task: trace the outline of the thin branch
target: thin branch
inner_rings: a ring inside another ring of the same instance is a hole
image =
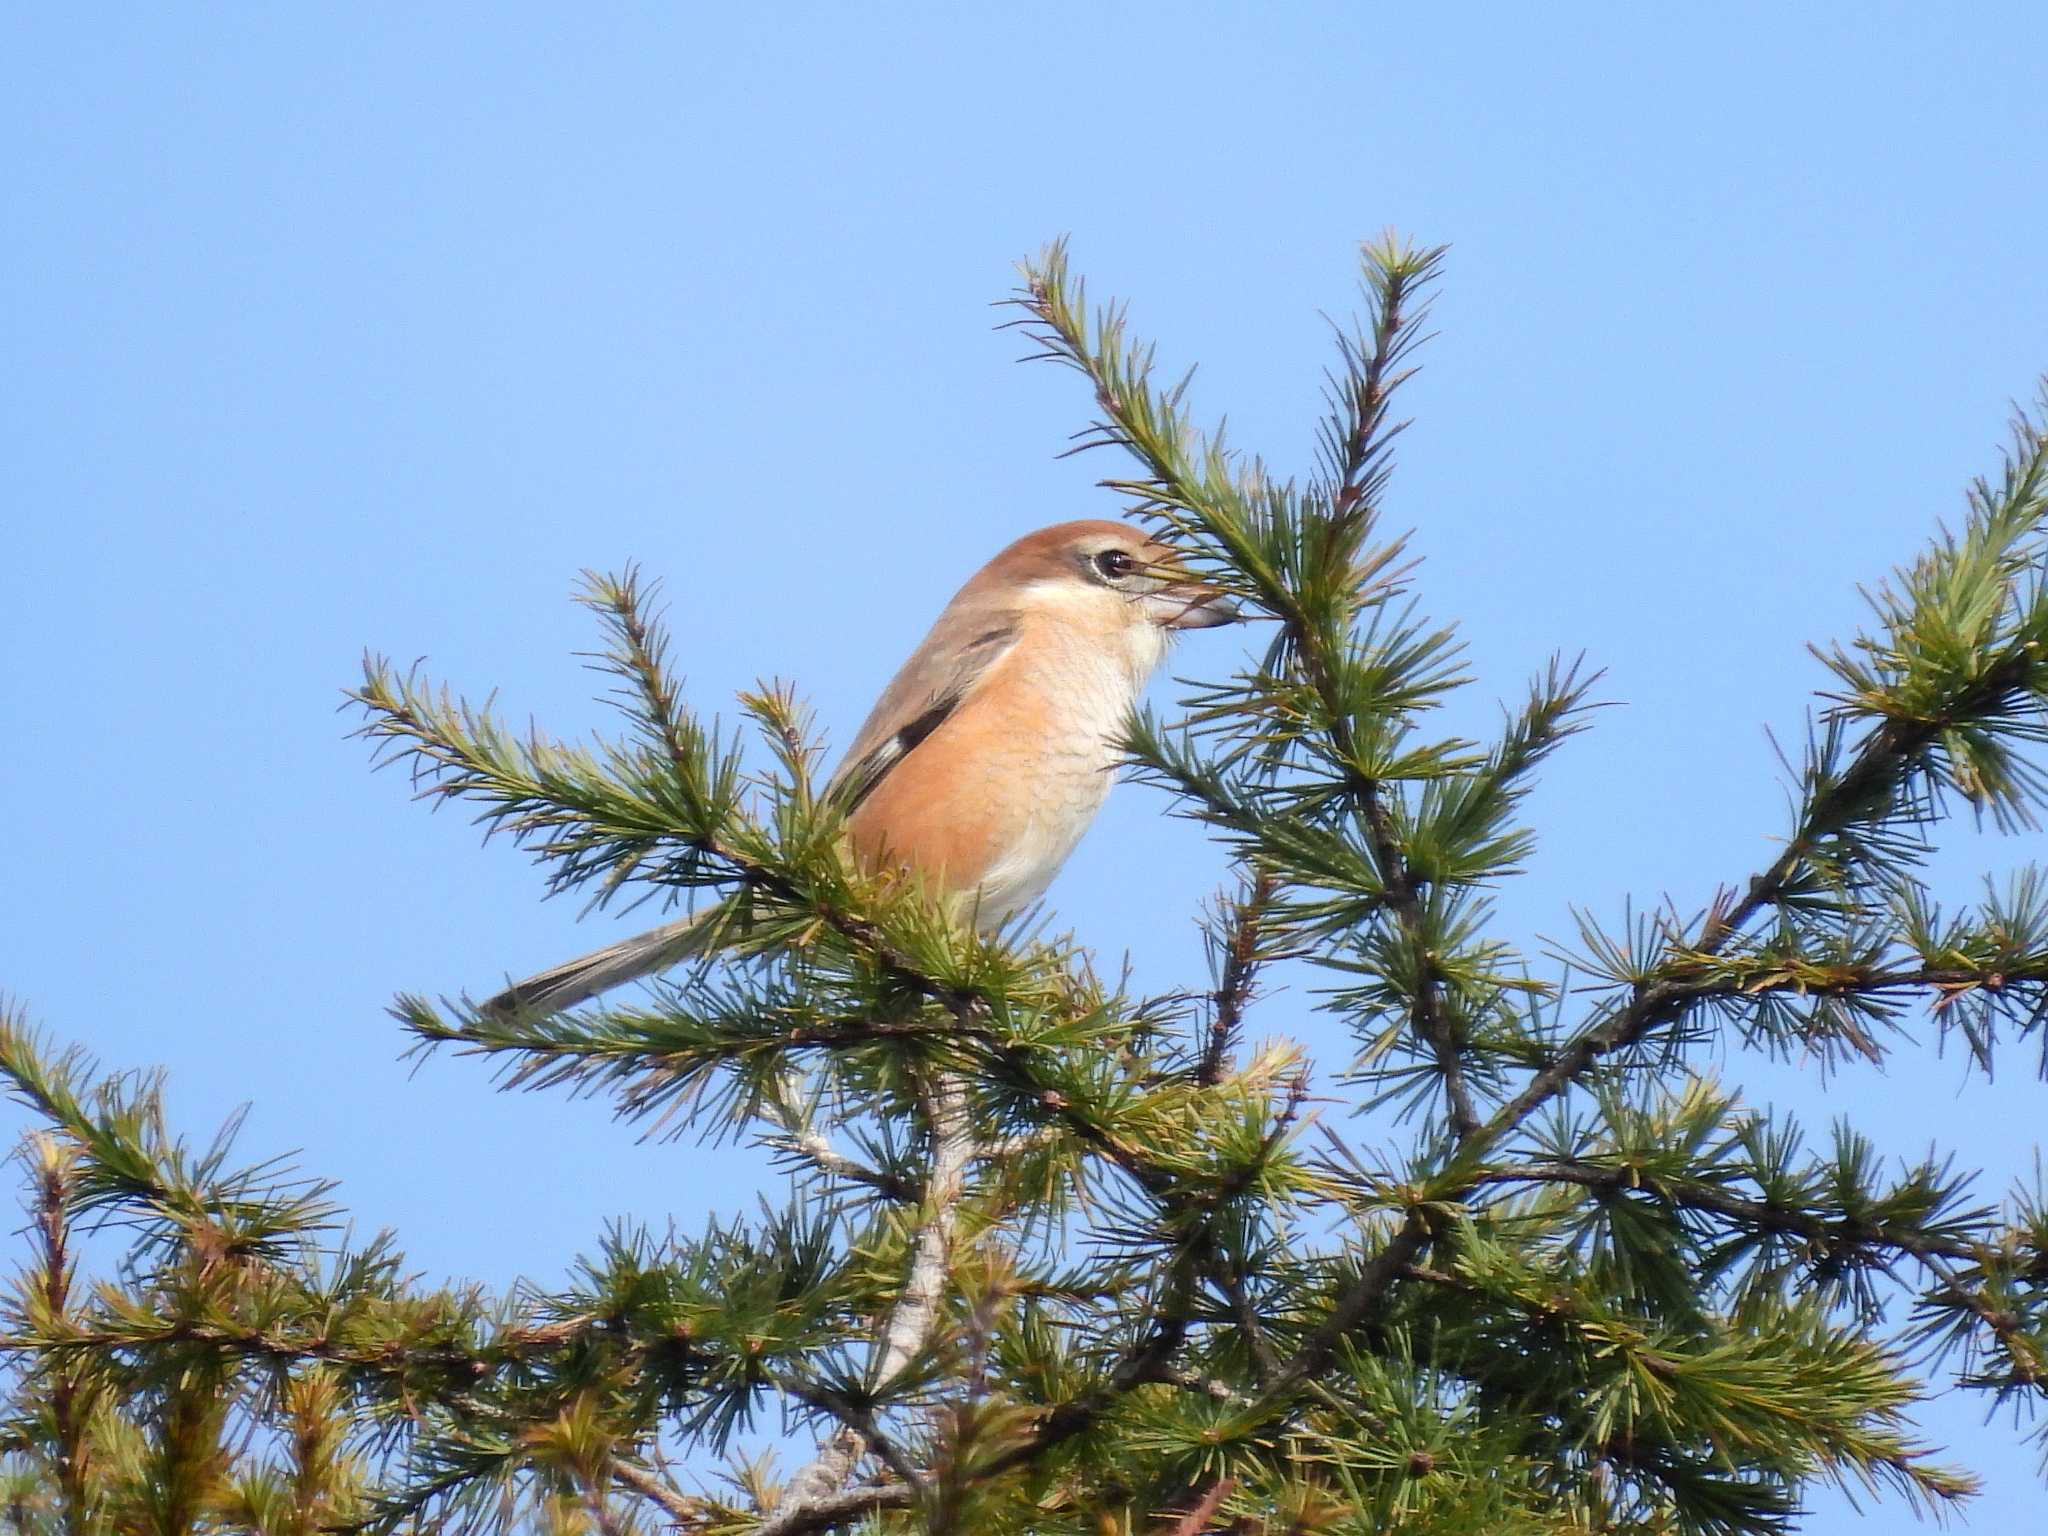
[[[1038,266],[1027,268],[1025,288],[1014,302],[1044,329],[1031,332],[1049,356],[1073,366],[1091,381],[1104,416],[1087,443],[1121,446],[1154,478],[1116,487],[1145,497],[1159,516],[1184,523],[1174,509],[1194,513],[1245,569],[1261,571],[1258,598],[1279,621],[1304,677],[1321,700],[1331,744],[1348,765],[1360,761],[1350,715],[1326,641],[1325,617],[1308,609],[1298,591],[1260,560],[1233,510],[1218,511],[1222,500],[1243,500],[1236,483],[1223,484],[1221,449],[1204,442],[1196,453],[1177,391],[1160,400],[1150,386],[1151,353],[1125,351],[1121,311],[1108,311],[1096,321],[1097,341],[1091,342],[1083,294],[1067,290],[1065,249],[1056,245]],[[1347,381],[1337,405],[1347,413],[1332,455],[1337,499],[1318,531],[1316,557],[1349,570],[1370,519],[1370,501],[1386,444],[1397,430],[1386,423],[1387,395],[1405,376],[1393,371],[1401,355],[1416,342],[1415,319],[1403,309],[1416,289],[1433,275],[1443,251],[1414,251],[1391,240],[1364,253],[1378,277],[1372,350],[1345,349]],[[1432,948],[1424,887],[1406,857],[1380,781],[1353,766],[1347,775],[1392,912],[1415,956],[1419,975],[1409,1003],[1412,1025],[1434,1057],[1445,1090],[1449,1128],[1462,1143],[1473,1136],[1479,1124],[1465,1076],[1462,1045],[1442,1005],[1445,976]]]
[[[1752,878],[1740,900],[1709,912],[1697,939],[1686,950],[1693,959],[1718,955],[1755,917],[1782,896],[1819,835],[1848,821],[1873,795],[1896,790],[1943,728],[1941,721],[1904,724],[1889,720],[1874,729],[1849,768],[1806,813],[1803,832],[1762,873]],[[1501,1141],[1542,1106],[1577,1082],[1599,1059],[1635,1043],[1699,1003],[1711,988],[1700,982],[1662,979],[1639,984],[1630,1004],[1575,1038],[1517,1094],[1467,1137],[1464,1152],[1474,1158]],[[1334,1360],[1338,1343],[1379,1305],[1393,1283],[1415,1259],[1430,1236],[1427,1225],[1412,1217],[1388,1241],[1304,1343],[1264,1398],[1275,1402],[1301,1380],[1320,1374]],[[1957,710],[1993,701],[2026,679],[2027,658],[2017,656],[2009,666],[1993,669],[1954,705]],[[1478,1170],[1439,1195],[1449,1200],[1477,1184]]]
[[[1477,1115],[1464,1077],[1462,1048],[1443,1009],[1443,970],[1432,954],[1422,886],[1406,860],[1378,782],[1360,777],[1356,782],[1373,852],[1387,882],[1387,901],[1417,957],[1419,970],[1410,1013],[1417,1033],[1431,1048],[1445,1090],[1448,1127],[1461,1144],[1470,1141],[1478,1127]]]
[[[1154,1382],[1206,1397],[1214,1401],[1241,1406],[1247,1406],[1252,1400],[1249,1395],[1221,1379],[1162,1365],[1155,1368],[1150,1379]]]
[[[1922,755],[1946,727],[1939,721],[1904,724],[1889,720],[1873,731],[1847,772],[1808,810],[1802,831],[1767,869],[1751,879],[1743,896],[1731,905],[1717,906],[1704,917],[1699,937],[1685,951],[1694,960],[1717,956],[1765,909],[1780,900],[1819,836],[1848,820],[1874,793],[1897,792],[1901,781],[1915,770]],[[1513,1098],[1501,1106],[1473,1138],[1477,1148],[1491,1146],[1577,1080],[1599,1059],[1632,1045],[1659,1027],[1674,1021],[1716,990],[1709,982],[1665,978],[1638,984],[1633,1001],[1603,1022],[1589,1028],[1572,1041]],[[2018,657],[2010,669],[1997,669],[1954,705],[1957,712],[1998,697],[2024,680],[2025,657]]]
[[[1391,234],[1378,244],[1366,246],[1364,256],[1379,280],[1367,290],[1373,320],[1370,346],[1339,330],[1338,343],[1344,366],[1344,378],[1331,380],[1332,415],[1325,428],[1332,514],[1340,528],[1369,514],[1377,483],[1383,476],[1387,445],[1402,428],[1386,426],[1392,395],[1409,373],[1395,371],[1403,357],[1424,340],[1419,331],[1428,307],[1425,302],[1410,314],[1410,303],[1438,274],[1445,248],[1416,253]]]
[[[928,1345],[941,1309],[961,1191],[976,1150],[964,1084],[942,1073],[932,1081],[926,1098],[934,1158],[927,1188],[927,1210],[916,1239],[910,1271],[904,1289],[883,1326],[871,1375],[878,1386],[891,1381]],[[836,1434],[813,1460],[792,1478],[774,1512],[758,1529],[758,1536],[789,1536],[840,1487],[870,1446],[869,1437],[849,1425]]]
[[[1283,1368],[1268,1339],[1263,1324],[1252,1306],[1240,1273],[1219,1270],[1217,1277],[1228,1298],[1239,1327],[1251,1352],[1253,1379],[1262,1388]]]
[[[379,742],[380,753],[412,758],[421,793],[438,798],[468,797],[486,802],[483,820],[523,841],[546,833],[554,838],[542,851],[564,859],[576,844],[575,827],[604,828],[628,810],[646,826],[620,827],[608,836],[680,849],[689,866],[665,884],[740,886],[810,918],[843,939],[885,973],[887,979],[958,1014],[997,1000],[978,991],[945,985],[926,973],[889,939],[881,926],[805,888],[790,870],[749,853],[732,839],[732,812],[706,808],[700,825],[678,826],[673,808],[643,801],[620,802],[616,786],[605,784],[601,796],[580,772],[574,750],[542,739],[515,749],[488,715],[424,697],[408,678],[395,684],[382,660],[367,660],[365,682],[350,696],[372,717],[356,733]],[[644,851],[627,853],[636,867]]]
[[[69,1199],[78,1152],[74,1145],[45,1130],[29,1135],[22,1150],[34,1178],[34,1230],[42,1303],[49,1326],[69,1327],[73,1264],[69,1241]],[[82,1533],[89,1527],[90,1503],[86,1477],[85,1418],[87,1409],[74,1363],[66,1360],[49,1373],[49,1404],[59,1497],[66,1530]]]
[[[614,1460],[610,1469],[615,1483],[657,1505],[681,1526],[701,1524],[707,1512],[704,1503],[680,1492],[650,1470],[636,1464]]]
[[[1401,429],[1386,422],[1392,393],[1407,375],[1394,371],[1401,357],[1416,344],[1419,318],[1408,315],[1406,305],[1434,277],[1443,251],[1413,252],[1391,239],[1365,253],[1374,276],[1372,350],[1364,353],[1347,341],[1343,349],[1347,375],[1338,393],[1343,429],[1335,455],[1329,541],[1335,550],[1347,552],[1366,529],[1391,438]],[[1380,781],[1354,769],[1350,775],[1389,905],[1417,962],[1417,978],[1411,997],[1411,1018],[1417,1034],[1430,1048],[1443,1084],[1449,1130],[1462,1144],[1479,1124],[1464,1073],[1463,1048],[1443,1007],[1444,973],[1434,951],[1422,882],[1409,862]],[[1331,740],[1346,763],[1360,760],[1347,703],[1338,686],[1323,627],[1299,612],[1282,617],[1305,676],[1323,700]]]
[[[922,1196],[917,1186],[895,1174],[873,1168],[840,1151],[808,1121],[808,1113],[797,1104],[797,1085],[793,1075],[785,1072],[764,1100],[762,1116],[781,1128],[777,1132],[762,1134],[764,1144],[808,1163],[829,1176],[874,1189],[888,1199],[900,1204],[916,1204]]]
[[[1251,999],[1261,958],[1262,927],[1278,889],[1278,880],[1267,868],[1257,867],[1244,898],[1234,903],[1222,947],[1223,959],[1215,991],[1211,995],[1212,1011],[1207,1042],[1194,1074],[1195,1082],[1209,1087],[1220,1080],[1226,1056],[1236,1040],[1245,1008]]]
[[[638,697],[652,735],[659,741],[673,770],[682,777],[692,776],[701,757],[702,741],[675,688],[667,663],[668,645],[666,630],[658,618],[650,618],[645,609],[659,592],[659,582],[642,587],[638,567],[630,564],[618,579],[586,569],[581,602],[599,613],[617,641],[617,650],[597,658],[599,667],[622,678]]]
[[[1220,1477],[1211,1482],[1192,1507],[1173,1522],[1167,1536],[1200,1536],[1217,1510],[1235,1487],[1234,1479],[1227,1477]]]
[[[1418,1214],[1412,1213],[1361,1270],[1355,1282],[1341,1295],[1320,1324],[1308,1336],[1261,1395],[1260,1406],[1272,1406],[1287,1400],[1297,1385],[1322,1373],[1335,1360],[1339,1343],[1379,1307],[1395,1280],[1403,1275],[1428,1240],[1430,1227]]]
[[[776,1375],[774,1382],[778,1389],[793,1398],[831,1415],[862,1442],[862,1454],[872,1453],[902,1481],[921,1492],[925,1485],[924,1477],[907,1455],[881,1427],[868,1407],[847,1400],[836,1392],[824,1391],[811,1384]]]
[[[1891,1250],[1923,1260],[1943,1258],[1981,1263],[1985,1245],[1862,1221],[1852,1217],[1831,1218],[1737,1195],[1711,1184],[1677,1179],[1633,1169],[1545,1161],[1492,1167],[1474,1178],[1474,1185],[1563,1183],[1600,1191],[1639,1190],[1675,1206],[1712,1213],[1760,1231],[1801,1238],[1831,1253],[1848,1248]]]
[[[605,1479],[592,1477],[579,1472],[576,1479],[581,1491],[583,1504],[600,1536],[625,1536],[624,1530],[607,1497]]]
[[[1200,1264],[1192,1246],[1183,1246],[1167,1269],[1165,1301],[1156,1309],[1150,1338],[1122,1358],[1106,1380],[1092,1392],[1049,1410],[1028,1439],[992,1459],[984,1469],[984,1477],[992,1478],[1014,1468],[1030,1464],[1046,1452],[1090,1428],[1123,1396],[1143,1385],[1158,1383],[1181,1385],[1189,1379],[1170,1364],[1184,1342],[1191,1323]]]
[[[2044,1365],[2040,1347],[2028,1328],[2027,1320],[2017,1312],[1992,1305],[1982,1294],[1973,1290],[1940,1257],[1928,1256],[1925,1261],[1942,1279],[1941,1295],[1966,1311],[1988,1329],[2003,1348],[2017,1381],[2031,1387],[2040,1387],[2048,1383],[2048,1365]]]
[[[813,1129],[807,1128],[764,1137],[767,1145],[803,1159],[826,1174],[873,1189],[895,1203],[916,1204],[920,1196],[916,1188],[896,1175],[872,1168],[837,1150],[826,1137]]]
[[[809,1500],[801,1510],[788,1509],[788,1493],[771,1518],[774,1523],[760,1526],[755,1536],[763,1536],[772,1529],[780,1536],[817,1536],[881,1510],[907,1507],[917,1502],[918,1492],[904,1482],[856,1486],[822,1493]]]
[[[1008,1161],[1043,1151],[1056,1143],[1061,1129],[1049,1123],[1029,1131],[984,1144],[980,1147],[977,1156],[984,1160],[994,1162]]]
[[[227,1326],[176,1317],[153,1328],[108,1329],[74,1325],[61,1335],[0,1336],[0,1354],[65,1353],[91,1354],[197,1344],[225,1355],[274,1364],[323,1363],[397,1377],[411,1368],[425,1365],[444,1370],[461,1385],[448,1388],[451,1394],[467,1390],[478,1380],[501,1365],[528,1361],[541,1352],[597,1332],[600,1325],[589,1317],[540,1327],[511,1329],[472,1349],[453,1344],[429,1346],[380,1344],[354,1348],[321,1334],[299,1340],[257,1328]]]

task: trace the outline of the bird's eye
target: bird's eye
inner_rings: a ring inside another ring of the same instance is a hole
[[[1094,557],[1094,565],[1106,580],[1115,581],[1127,576],[1136,570],[1138,562],[1127,551],[1112,549],[1101,552]]]

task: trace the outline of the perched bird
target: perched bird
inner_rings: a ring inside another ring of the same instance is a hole
[[[856,856],[868,869],[914,869],[936,894],[969,897],[977,924],[990,929],[1039,899],[1090,824],[1111,787],[1120,729],[1176,631],[1231,623],[1238,612],[1217,590],[1188,576],[1173,550],[1126,523],[1093,520],[1061,523],[1027,535],[1001,551],[960,589],[876,703],[828,788],[851,807],[845,829]],[[490,999],[486,1012],[553,1013],[670,966],[691,952],[700,912],[544,972]]]

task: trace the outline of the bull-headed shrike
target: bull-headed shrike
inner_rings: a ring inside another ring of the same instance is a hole
[[[845,831],[855,857],[865,869],[912,869],[935,896],[969,898],[978,926],[990,930],[1040,898],[1101,807],[1114,775],[1122,726],[1177,631],[1232,622],[1238,611],[1215,589],[1189,576],[1174,550],[1125,523],[1091,520],[1057,524],[1027,535],[1001,551],[962,587],[880,697],[827,788],[849,807]],[[490,999],[485,1011],[550,1014],[666,968],[691,953],[700,912],[541,973]]]

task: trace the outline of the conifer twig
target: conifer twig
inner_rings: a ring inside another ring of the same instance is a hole
[[[34,1277],[49,1326],[62,1328],[70,1325],[72,1266],[68,1204],[79,1152],[49,1131],[38,1131],[30,1135],[23,1150],[34,1180],[34,1236],[40,1273]],[[75,1361],[59,1360],[50,1376],[49,1410],[55,1443],[52,1449],[60,1503],[66,1530],[85,1531],[89,1523],[84,1411],[85,1405]]]
[[[1244,897],[1233,904],[1222,942],[1222,962],[1215,991],[1211,994],[1212,1010],[1207,1040],[1194,1075],[1195,1082],[1211,1086],[1220,1079],[1225,1060],[1241,1026],[1243,1013],[1252,995],[1261,958],[1262,925],[1279,887],[1276,877],[1264,867],[1257,867]]]
[[[614,1459],[610,1466],[611,1476],[615,1483],[657,1505],[680,1526],[699,1523],[705,1512],[702,1502],[682,1493],[668,1484],[652,1471],[633,1463]]]
[[[1235,1488],[1234,1478],[1218,1477],[1209,1482],[1191,1507],[1177,1518],[1169,1516],[1171,1526],[1167,1536],[1201,1536],[1219,1507]]]
[[[1828,1251],[1849,1247],[1891,1251],[1924,1260],[1943,1258],[1975,1263],[1984,1256],[1984,1244],[1934,1236],[1908,1228],[1849,1216],[1831,1218],[1737,1195],[1714,1185],[1626,1168],[1582,1166],[1548,1161],[1494,1165],[1475,1177],[1474,1186],[1562,1183],[1599,1191],[1637,1190],[1677,1207],[1714,1214],[1760,1231],[1800,1238]]]
[[[1808,852],[1813,829],[1837,826],[1865,807],[1874,793],[1895,793],[1943,728],[1938,721],[1912,726],[1889,721],[1874,730],[1851,765],[1803,816],[1804,829],[1764,871],[1750,880],[1741,899],[1709,913],[1687,954],[1708,959],[1717,955],[1764,909],[1780,898]],[[1473,1153],[1495,1145],[1540,1107],[1578,1081],[1599,1059],[1635,1043],[1700,1000],[1707,988],[1684,980],[1660,979],[1638,985],[1633,1001],[1604,1021],[1583,1031],[1468,1138]],[[1427,1224],[1412,1218],[1394,1233],[1304,1343],[1265,1396],[1271,1401],[1303,1379],[1321,1373],[1335,1356],[1337,1343],[1377,1308],[1394,1281],[1417,1256],[1430,1235]],[[1968,703],[1982,710],[2027,680],[2029,659],[2019,655],[2009,667],[1994,669],[1969,690]],[[1474,1186],[1478,1172],[1441,1193],[1447,1200]]]
[[[872,1376],[878,1388],[893,1379],[927,1346],[941,1310],[960,1195],[975,1149],[965,1085],[943,1073],[934,1075],[926,1095],[933,1157],[926,1193],[926,1209],[915,1240],[910,1270],[903,1290],[885,1322],[878,1340]],[[759,1526],[757,1536],[792,1536],[836,1492],[871,1445],[862,1431],[847,1425],[831,1438],[826,1447],[790,1480],[774,1512]]]
[[[873,1168],[840,1151],[821,1133],[809,1127],[773,1135],[766,1138],[769,1145],[801,1158],[825,1174],[874,1189],[890,1201],[913,1204],[918,1198],[917,1190],[896,1175]]]
[[[1436,952],[1424,881],[1411,864],[1382,781],[1366,770],[1353,724],[1353,700],[1342,687],[1330,612],[1255,558],[1242,512],[1256,498],[1237,482],[1217,444],[1201,442],[1182,411],[1182,388],[1157,397],[1150,386],[1151,350],[1125,351],[1121,310],[1103,310],[1090,330],[1083,289],[1068,289],[1064,246],[1056,245],[1026,271],[1026,285],[1015,302],[1040,328],[1029,333],[1053,357],[1087,376],[1103,414],[1083,446],[1111,445],[1125,449],[1145,468],[1146,480],[1106,482],[1145,499],[1144,509],[1185,530],[1196,525],[1259,575],[1257,599],[1282,624],[1284,649],[1320,702],[1324,728],[1360,813],[1385,902],[1414,956],[1416,972],[1408,1003],[1413,1029],[1432,1054],[1444,1090],[1449,1130],[1462,1143],[1480,1124],[1465,1073],[1464,1046],[1444,1005],[1445,972]],[[1411,249],[1391,236],[1365,250],[1375,312],[1371,343],[1344,341],[1345,380],[1332,386],[1333,418],[1325,430],[1329,501],[1303,535],[1317,565],[1311,576],[1356,584],[1385,561],[1358,559],[1384,478],[1387,445],[1402,427],[1388,422],[1389,395],[1407,376],[1397,364],[1418,341],[1420,316],[1408,306],[1439,268],[1443,251]],[[1339,621],[1347,630],[1354,613],[1347,607]]]

